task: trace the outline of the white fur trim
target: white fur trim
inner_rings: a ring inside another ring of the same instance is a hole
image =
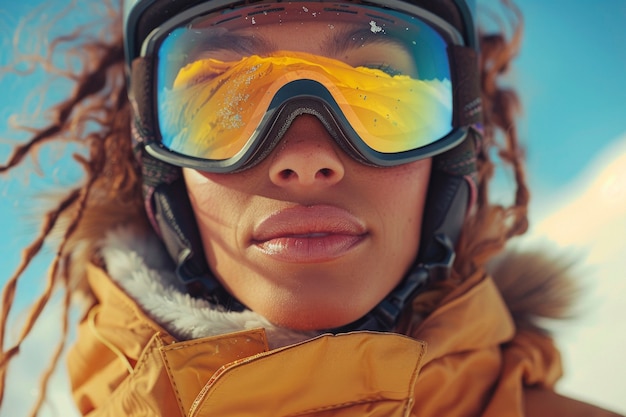
[[[191,297],[175,276],[169,256],[154,236],[138,236],[124,229],[119,229],[108,234],[102,243],[101,252],[111,278],[123,288],[142,308],[152,318],[175,337],[181,340],[186,340],[257,328],[265,328],[271,349],[303,341],[320,334],[316,332],[301,332],[275,326],[262,316],[252,311],[235,312],[227,311],[204,300]]]

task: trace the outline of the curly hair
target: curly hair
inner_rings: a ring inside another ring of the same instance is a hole
[[[502,86],[501,79],[507,72],[513,59],[518,55],[522,37],[522,20],[520,10],[508,0],[501,0],[509,14],[509,22],[512,28],[512,33],[508,38],[504,31],[497,33],[483,33],[480,37],[481,58],[480,67],[484,125],[485,130],[482,147],[478,153],[478,192],[476,208],[464,226],[462,237],[457,249],[462,259],[456,264],[462,276],[486,262],[503,248],[508,240],[515,236],[524,234],[528,228],[528,207],[530,195],[526,180],[523,148],[519,140],[516,121],[522,108],[515,89]],[[515,183],[511,204],[507,206],[492,203],[489,188],[499,162],[493,159],[492,155],[497,156],[503,168],[509,169],[513,176]]]
[[[34,407],[35,416],[45,397],[46,385],[63,351],[68,334],[68,316],[74,294],[91,295],[83,281],[81,266],[97,258],[97,243],[107,230],[122,224],[147,230],[149,226],[144,210],[141,186],[141,169],[133,153],[130,136],[131,112],[125,86],[125,68],[120,14],[118,8],[112,6],[109,10],[110,27],[108,40],[89,38],[70,48],[68,53],[82,57],[84,63],[79,72],[66,75],[76,85],[69,97],[52,108],[54,117],[45,127],[28,130],[33,132],[29,140],[15,148],[7,163],[0,167],[0,174],[10,172],[22,164],[27,156],[36,152],[42,144],[76,142],[88,149],[88,156],[73,155],[86,172],[81,182],[63,194],[54,207],[45,214],[38,236],[23,250],[21,262],[4,286],[0,315],[0,344],[3,348],[0,358],[0,406],[4,392],[7,366],[18,353],[22,343],[28,336],[54,292],[58,290],[63,294],[64,328],[62,338],[53,355],[49,368],[43,375],[40,396]],[[527,211],[529,196],[524,173],[523,154],[518,138],[515,122],[520,106],[515,91],[501,86],[500,81],[519,48],[522,27],[520,13],[510,2],[503,0],[510,15],[506,26],[513,28],[512,33],[480,34],[482,87],[485,135],[483,145],[478,154],[478,196],[476,204],[464,227],[455,264],[455,275],[461,277],[480,267],[503,248],[508,240],[525,232],[528,226]],[[31,262],[40,252],[46,240],[60,235],[44,292],[33,304],[16,343],[4,349],[8,320],[15,297],[18,282]],[[490,202],[489,186],[499,162],[514,175],[516,185],[512,202],[508,207]],[[76,40],[81,35],[76,34],[54,41],[60,43]]]

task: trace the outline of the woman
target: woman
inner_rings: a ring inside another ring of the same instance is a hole
[[[16,151],[8,166],[13,168],[37,141],[61,139],[61,132],[79,131],[95,119],[100,129],[85,135],[92,153],[84,162],[88,178],[50,214],[42,239],[66,220],[51,279],[63,282],[67,294],[88,296],[78,335],[68,359],[74,397],[81,413],[88,416],[151,415],[383,416],[614,414],[556,395],[552,389],[561,372],[558,354],[548,334],[534,325],[532,311],[509,311],[503,300],[514,301],[522,272],[507,271],[500,291],[484,268],[511,237],[525,233],[528,196],[514,127],[515,95],[498,87],[497,78],[514,54],[519,33],[508,46],[502,36],[476,36],[473,6],[461,0],[432,3],[386,0],[366,2],[209,2],[128,0],[124,5],[120,37],[109,44],[94,42],[84,47],[97,59],[94,67],[87,66],[74,96],[58,106],[59,120]],[[489,202],[488,186],[494,166],[490,157],[496,129],[504,131],[507,143],[500,156],[514,171],[517,182],[513,207],[504,208]],[[17,353],[21,342],[4,352],[2,370]],[[4,301],[11,300],[20,271],[7,284]],[[49,293],[34,308],[27,328],[35,321]],[[536,277],[539,288],[560,284]],[[561,298],[540,301],[555,305]]]

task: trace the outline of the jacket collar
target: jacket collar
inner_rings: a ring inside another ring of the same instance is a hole
[[[492,280],[480,272],[470,277],[444,299],[442,305],[410,332],[411,338],[393,333],[379,334],[363,332],[335,336],[299,334],[277,328],[257,316],[230,315],[186,296],[176,284],[150,238],[143,240],[118,234],[109,238],[102,252],[112,277],[96,266],[88,266],[88,282],[97,301],[81,324],[78,342],[68,357],[75,396],[84,414],[98,408],[103,416],[128,415],[148,408],[162,411],[161,415],[186,415],[203,416],[222,407],[243,407],[241,392],[263,393],[255,398],[265,404],[270,397],[296,408],[285,411],[304,412],[302,407],[335,408],[344,400],[366,411],[371,404],[365,398],[382,403],[390,400],[395,411],[384,415],[406,415],[413,402],[424,415],[441,415],[442,410],[450,406],[476,414],[484,405],[481,395],[492,391],[495,399],[489,404],[496,412],[488,415],[501,415],[501,411],[519,405],[522,383],[552,386],[560,371],[559,361],[549,340],[538,335],[516,336],[512,320]],[[291,402],[314,385],[316,394],[328,387],[328,395],[301,396],[301,400]],[[461,396],[450,402],[450,395],[468,390],[483,394]],[[362,392],[367,392],[360,405],[353,404]],[[479,378],[467,369],[481,370]],[[256,410],[254,403],[246,402],[246,407]],[[184,316],[194,311],[191,322]],[[272,413],[270,406],[258,409]],[[184,329],[185,324],[199,328]],[[273,337],[281,342],[267,342]],[[218,353],[211,362],[211,352]],[[338,415],[361,415],[349,412]],[[381,392],[391,397],[380,398]],[[153,299],[147,293],[159,295]],[[230,354],[226,346],[234,347]],[[249,380],[252,385],[243,390]],[[419,382],[412,393],[419,374]]]
[[[251,413],[259,417],[270,417],[321,413],[325,410],[336,410],[336,416],[364,415],[373,408],[382,409],[388,416],[407,416],[413,404],[414,388],[426,351],[425,343],[394,333],[359,332],[337,335],[324,335],[280,348],[270,349],[264,329],[253,329],[179,342],[158,324],[97,266],[89,265],[87,271],[89,284],[98,302],[81,326],[77,343],[68,357],[70,374],[78,404],[85,415],[97,409],[97,416],[113,416],[178,415],[200,417],[212,415],[240,415]]]

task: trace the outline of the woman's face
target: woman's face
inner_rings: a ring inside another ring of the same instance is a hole
[[[414,260],[418,250],[422,216],[431,163],[429,159],[389,168],[379,168],[363,165],[342,151],[335,143],[321,122],[314,116],[304,114],[295,119],[278,145],[260,164],[236,174],[216,174],[184,169],[184,176],[209,265],[217,278],[231,294],[247,306],[277,325],[302,330],[332,328],[347,324],[361,317],[378,304],[401,280]],[[328,35],[314,27],[308,32],[300,28],[298,43],[294,41],[293,28],[276,26],[254,31],[279,49],[293,49],[315,53]],[[303,47],[301,39],[308,39]]]

